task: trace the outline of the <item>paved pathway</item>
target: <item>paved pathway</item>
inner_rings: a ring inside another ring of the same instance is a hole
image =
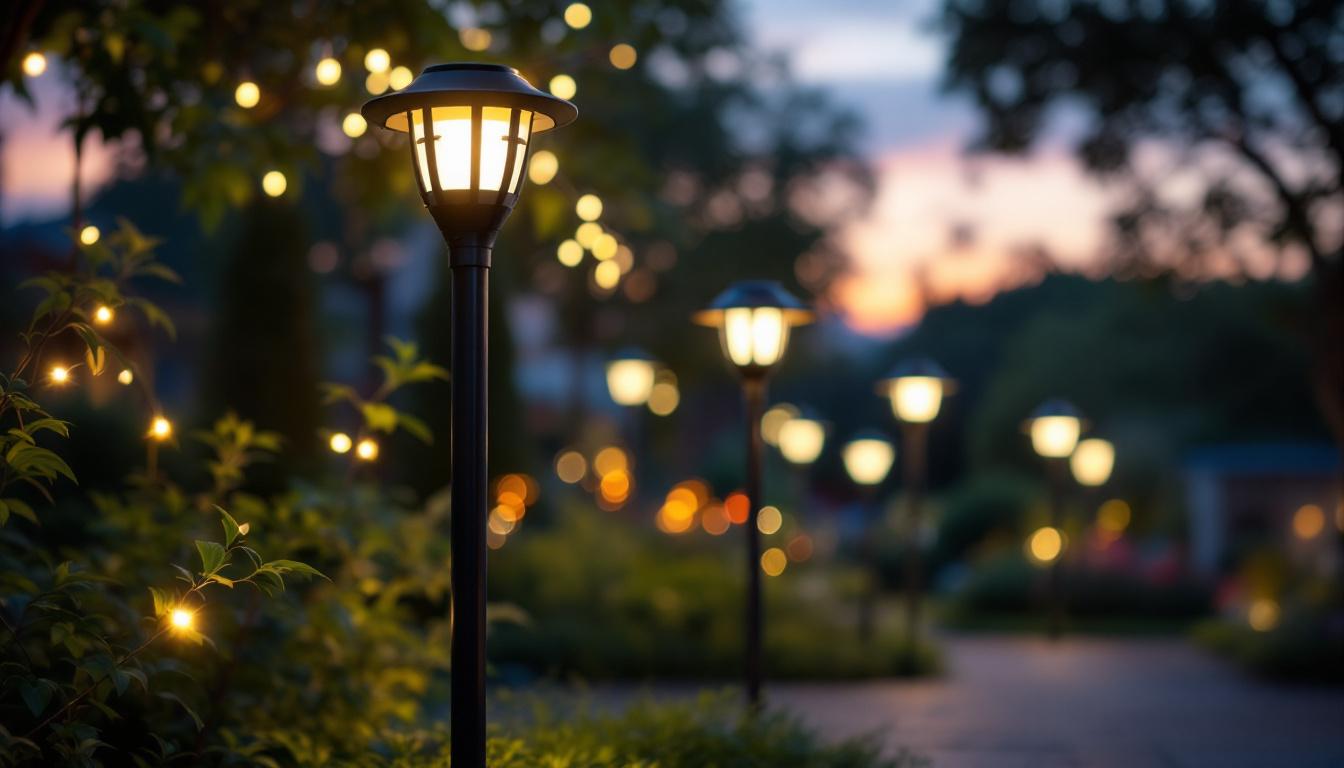
[[[932,759],[932,768],[1344,768],[1344,691],[1329,689],[1278,686],[1252,680],[1180,639],[1067,639],[1054,645],[1043,639],[1011,637],[954,637],[944,641],[948,672],[944,679],[918,682],[873,682],[854,684],[781,684],[767,688],[768,703],[791,708],[814,726],[837,737],[880,731],[891,747],[904,746]]]

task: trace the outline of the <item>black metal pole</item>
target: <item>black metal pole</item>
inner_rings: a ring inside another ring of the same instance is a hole
[[[923,568],[921,539],[921,529],[924,493],[927,480],[927,451],[928,427],[926,423],[902,422],[904,435],[904,478],[909,506],[907,518],[905,585],[906,591],[906,653],[912,669],[916,658],[923,584]]]
[[[878,571],[878,555],[877,544],[878,530],[882,511],[878,496],[878,485],[862,485],[858,488],[865,522],[864,536],[860,546],[860,553],[863,564],[865,581],[860,600],[858,629],[860,641],[866,645],[871,643],[875,633],[877,605],[880,588],[880,575]]]
[[[485,644],[486,622],[486,527],[488,502],[487,443],[487,295],[490,248],[465,246],[451,249],[453,317],[451,361],[451,589],[452,593],[451,676],[451,761],[455,768],[484,768],[486,764],[486,667]]]
[[[1068,468],[1068,459],[1046,458],[1051,489],[1051,525],[1061,536],[1061,547],[1057,557],[1051,564],[1049,575],[1049,604],[1050,615],[1048,629],[1048,635],[1051,640],[1058,640],[1063,632],[1065,617],[1065,591],[1063,566],[1064,554],[1063,527],[1064,523],[1064,499]]]
[[[744,527],[747,540],[747,557],[748,583],[746,626],[746,693],[749,710],[753,713],[760,709],[762,676],[762,618],[761,547],[756,515],[762,500],[763,441],[760,430],[766,392],[765,376],[749,376],[743,380],[747,420],[747,481],[748,517]]]

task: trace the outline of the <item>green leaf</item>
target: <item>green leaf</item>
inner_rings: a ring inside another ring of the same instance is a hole
[[[198,731],[203,730],[204,724],[200,718],[191,707],[186,704],[179,696],[171,693],[164,692],[156,694],[161,698],[174,702],[181,706],[185,711],[192,718],[196,725]]]
[[[332,404],[342,400],[346,400],[357,406],[361,404],[362,400],[351,386],[332,383],[324,383],[320,385],[323,392],[323,404]]]
[[[215,508],[223,517],[222,523],[225,534],[225,547],[231,547],[238,536],[240,531],[240,527],[231,515],[221,507],[215,504]]]
[[[39,716],[46,708],[52,696],[54,684],[46,680],[38,680],[35,685],[24,680],[19,682],[18,686],[20,694],[29,710],[34,717]]]
[[[169,596],[165,591],[154,587],[149,587],[154,603],[154,617],[158,618],[164,615],[168,610],[171,603]]]
[[[421,420],[409,414],[399,412],[397,415],[397,421],[398,425],[428,445],[433,445],[433,434],[429,427]]]
[[[218,543],[197,540],[195,543],[202,560],[203,566],[202,573],[208,575],[218,570],[223,564],[225,556],[225,548]]]
[[[221,584],[230,588],[234,587],[235,582],[216,573],[212,573],[207,577],[211,580]]]
[[[176,284],[180,284],[183,282],[181,277],[173,270],[169,267],[163,264],[153,262],[141,266],[135,270],[135,274],[140,275],[151,275]]]
[[[176,340],[176,331],[174,323],[168,315],[156,305],[145,299],[138,297],[132,297],[129,302],[141,310],[146,316],[152,327],[156,325],[162,327],[172,340]]]
[[[42,418],[33,421],[24,426],[23,430],[27,435],[34,435],[37,431],[45,429],[56,433],[64,437],[69,437],[68,427],[70,423],[52,418]]]
[[[329,580],[326,576],[311,566],[301,562],[289,560],[276,560],[265,564],[262,569],[273,569],[274,572],[282,574],[289,573],[310,577],[318,577]]]
[[[383,403],[365,403],[362,408],[367,427],[372,431],[382,431],[390,434],[395,431],[398,421],[398,414],[395,408]]]

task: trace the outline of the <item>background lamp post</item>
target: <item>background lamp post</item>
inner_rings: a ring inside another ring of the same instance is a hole
[[[927,358],[917,358],[899,363],[886,378],[878,383],[879,392],[889,398],[893,413],[901,424],[903,455],[903,476],[908,504],[905,561],[906,620],[905,624],[906,638],[905,651],[913,669],[918,639],[923,580],[921,531],[924,493],[927,485],[927,450],[929,425],[939,414],[944,396],[954,391],[955,383],[937,363]]]
[[[873,637],[879,580],[876,561],[876,524],[880,514],[880,506],[874,503],[877,488],[887,477],[896,457],[895,448],[891,442],[875,431],[865,431],[845,445],[841,453],[847,474],[860,488],[865,520],[865,534],[861,543],[861,552],[867,574],[867,581],[859,610],[859,636],[862,641],[869,642]]]
[[[360,112],[369,124],[409,134],[412,168],[424,203],[446,240],[452,274],[451,527],[452,634],[451,643],[451,762],[460,768],[484,768],[486,761],[485,662],[487,475],[487,280],[495,238],[517,202],[524,179],[533,135],[574,121],[578,110],[571,104],[534,88],[511,68],[494,64],[457,63],[429,66],[407,88],[367,101]]]
[[[779,427],[778,446],[783,457],[792,464],[802,466],[811,465],[818,458],[824,447],[825,441],[825,426],[819,421],[801,416],[789,420]]]
[[[762,619],[761,596],[760,534],[755,518],[762,501],[763,442],[760,427],[765,405],[767,381],[782,359],[787,347],[792,327],[812,323],[816,314],[775,281],[737,281],[716,297],[707,308],[692,316],[693,323],[718,329],[724,355],[736,370],[742,382],[746,411],[746,493],[751,513],[744,529],[747,539],[748,590],[746,624],[746,691],[748,704],[753,712],[759,708],[762,673],[761,648]]]
[[[624,348],[606,366],[607,385],[612,400],[619,405],[629,407],[639,407],[648,402],[655,382],[656,372],[656,360],[639,348]]]
[[[1025,425],[1030,434],[1034,450],[1046,460],[1047,470],[1051,493],[1051,527],[1063,532],[1065,484],[1067,479],[1069,457],[1074,453],[1084,424],[1080,412],[1068,401],[1056,398],[1048,400],[1035,410]],[[1051,639],[1056,639],[1062,634],[1065,610],[1063,562],[1064,554],[1062,549],[1050,563],[1049,591],[1051,608],[1048,632]]]
[[[1104,485],[1112,474],[1115,458],[1115,450],[1113,444],[1106,440],[1098,438],[1079,441],[1070,459],[1070,464],[1074,478],[1082,485],[1093,487]]]

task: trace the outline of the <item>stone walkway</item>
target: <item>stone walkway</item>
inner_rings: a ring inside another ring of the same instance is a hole
[[[827,734],[842,737],[878,731],[893,750],[901,745],[931,759],[933,768],[1344,768],[1344,692],[1334,689],[1279,686],[1248,679],[1226,664],[1177,639],[1066,639],[1058,643],[1026,637],[952,637],[944,641],[948,673],[944,679],[916,682],[873,682],[854,684],[777,684],[766,689],[769,705],[787,707]]]

